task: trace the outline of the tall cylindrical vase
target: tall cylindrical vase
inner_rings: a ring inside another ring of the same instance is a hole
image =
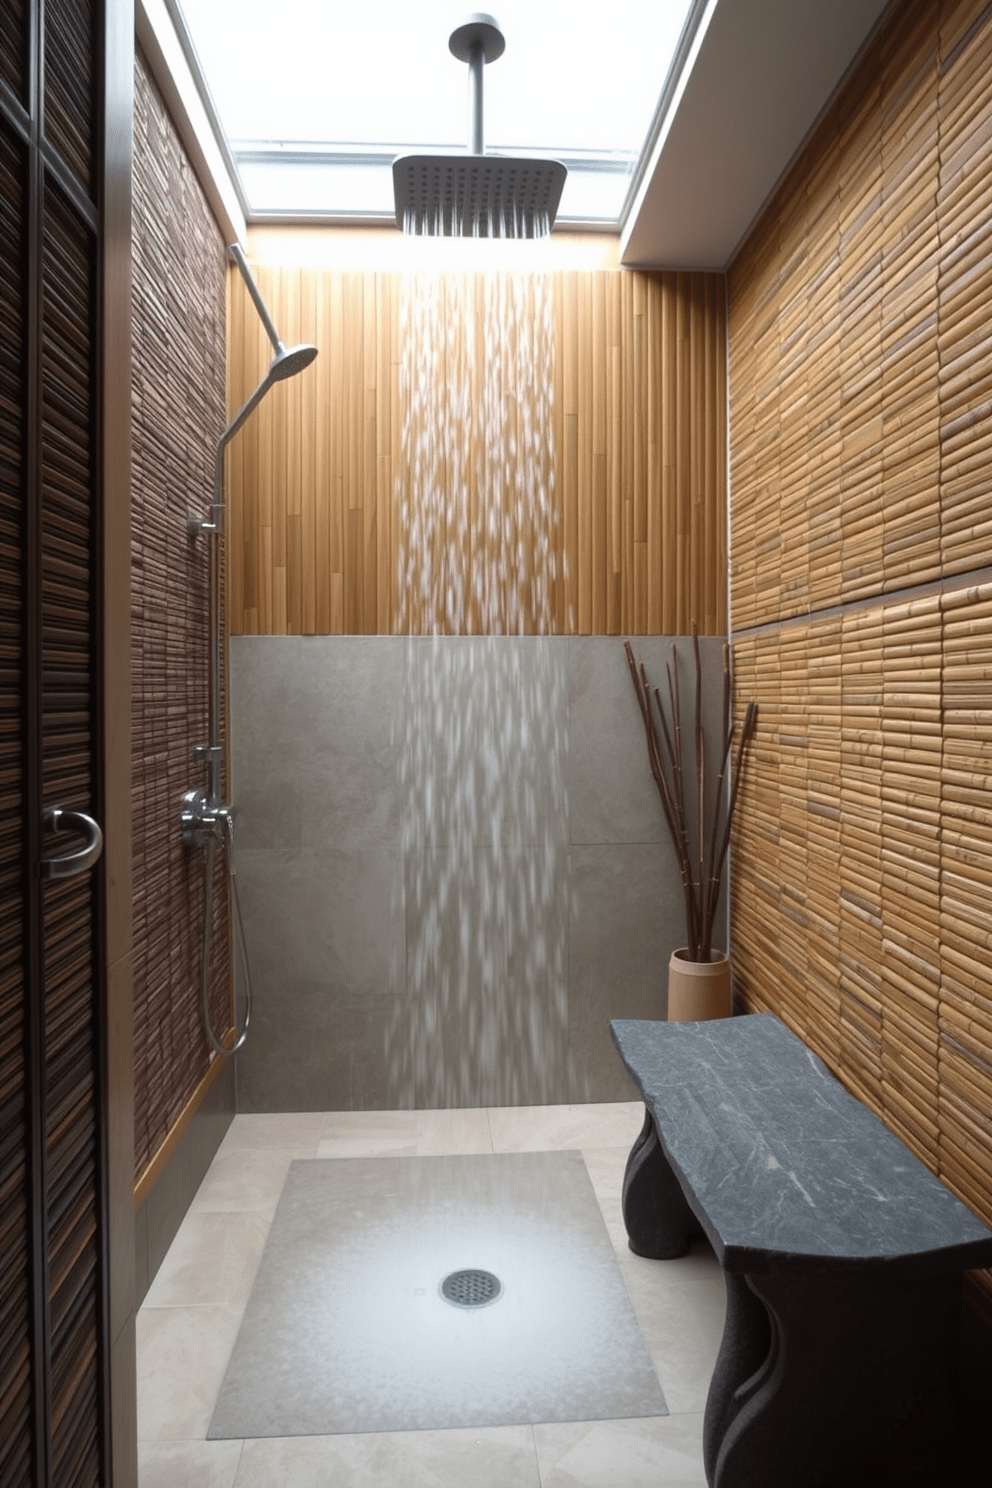
[[[668,1021],[678,1022],[701,1021],[730,1016],[732,1003],[730,964],[728,953],[721,951],[712,951],[708,963],[688,959],[688,949],[682,948],[672,952],[669,965],[668,992]]]

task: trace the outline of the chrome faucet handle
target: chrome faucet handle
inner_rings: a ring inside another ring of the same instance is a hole
[[[191,541],[195,542],[201,533],[219,533],[220,527],[216,504],[210,507],[211,517],[194,512],[189,512],[187,516],[187,534]]]

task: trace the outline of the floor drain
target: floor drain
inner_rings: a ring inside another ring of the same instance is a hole
[[[488,1305],[496,1301],[502,1293],[502,1284],[496,1276],[488,1271],[476,1269],[466,1269],[451,1273],[441,1282],[440,1291],[442,1297],[453,1305],[464,1308],[476,1308]]]

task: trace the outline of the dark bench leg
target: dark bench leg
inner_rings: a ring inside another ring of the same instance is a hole
[[[702,1228],[686,1201],[679,1183],[672,1171],[664,1154],[650,1113],[646,1111],[644,1125],[630,1152],[625,1171],[622,1195],[623,1214],[631,1250],[640,1255],[654,1259],[671,1259],[685,1254],[692,1238],[703,1234]]]
[[[957,1437],[955,1407],[960,1296],[959,1277],[893,1280],[864,1273],[851,1277],[759,1275],[728,1276],[727,1324],[707,1403],[704,1433],[704,1460],[710,1488],[839,1488],[933,1488],[958,1482],[953,1454]]]

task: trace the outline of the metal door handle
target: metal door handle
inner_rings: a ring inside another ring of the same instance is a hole
[[[86,871],[96,863],[102,851],[103,835],[100,827],[91,817],[80,811],[51,807],[43,809],[43,822],[46,829],[78,833],[86,839],[85,845],[76,851],[53,857],[42,859],[39,864],[39,876],[44,879],[64,879],[73,877]]]

